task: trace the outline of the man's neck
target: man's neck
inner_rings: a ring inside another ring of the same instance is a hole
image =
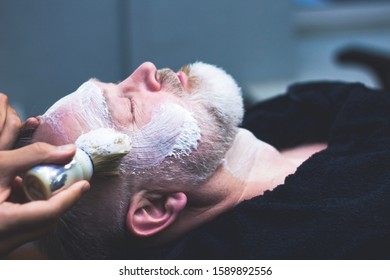
[[[265,191],[274,189],[278,185],[283,183],[286,176],[295,172],[297,166],[293,164],[279,153],[275,148],[257,139],[253,134],[246,130],[240,129],[231,148],[227,153],[223,164],[217,171],[205,184],[187,192],[188,203],[185,209],[182,213],[165,238],[171,239],[176,235],[180,235],[208,221],[213,219],[222,213],[232,208],[241,202],[250,199],[255,196],[262,195]]]
[[[238,181],[242,182],[241,189],[236,189],[241,195],[238,203],[251,198],[255,196],[262,195],[265,191],[274,189],[278,185],[282,184],[287,176],[295,172],[297,166],[285,157],[277,150],[272,146],[258,139],[250,132],[241,128],[231,148],[227,153],[225,158],[224,167],[225,171]]]

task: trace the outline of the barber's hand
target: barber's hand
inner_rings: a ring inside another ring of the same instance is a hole
[[[29,138],[32,134],[35,129],[39,126],[39,120],[40,116],[36,117],[30,117],[22,124],[19,116],[15,109],[10,106],[8,102],[8,97],[2,93],[0,93],[0,150],[7,150],[12,148],[16,139],[21,137],[25,137]]]
[[[86,181],[81,181],[60,192],[46,201],[36,201],[23,204],[15,202],[18,192],[21,193],[22,185],[22,179],[16,175],[26,171],[37,164],[48,163],[67,164],[73,157],[76,149],[74,145],[69,145],[61,147],[57,147],[44,143],[35,143],[16,150],[4,151],[0,151],[0,256],[7,254],[8,252],[22,244],[40,237],[49,231],[59,217],[77,201],[85,190],[89,189],[89,183]]]
[[[20,128],[22,127],[22,123],[17,112],[9,105],[7,96],[1,93],[0,94],[0,150],[6,150],[12,148],[15,141],[18,136]]]

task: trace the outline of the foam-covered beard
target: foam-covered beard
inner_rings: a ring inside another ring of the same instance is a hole
[[[154,168],[141,170],[133,165],[133,170],[129,174],[128,180],[135,188],[155,185],[168,186],[173,183],[177,186],[182,185],[187,187],[198,186],[210,178],[224,161],[226,153],[232,144],[243,116],[243,104],[241,90],[232,77],[220,68],[204,63],[198,62],[186,66],[181,69],[188,77],[186,84],[187,93],[182,88],[177,76],[173,71],[166,69],[160,73],[164,80],[163,86],[180,97],[192,106],[193,114],[200,128],[200,134],[201,138],[196,147],[191,153],[187,153],[184,158],[166,157],[163,162]]]
[[[180,142],[181,149],[176,148],[168,154],[170,156],[179,157],[184,155],[187,156],[191,154],[191,150],[195,151],[198,145],[196,142],[209,141],[213,142],[217,137],[222,143],[216,143],[212,146],[214,151],[208,151],[209,154],[226,153],[226,147],[230,145],[235,135],[237,126],[241,123],[244,113],[242,95],[241,90],[233,78],[222,69],[215,66],[201,62],[187,65],[180,69],[188,75],[188,92],[183,88],[178,78],[176,73],[169,69],[163,69],[158,71],[158,75],[163,89],[182,98],[193,104],[192,109],[195,110],[191,115],[183,111],[181,115],[185,116],[186,121],[182,124],[183,130],[181,138],[186,140]],[[162,153],[164,145],[159,144],[156,140],[155,145],[149,145],[149,147],[154,147],[154,152],[149,150],[148,156],[149,160],[153,154],[159,163],[166,157],[167,153]],[[175,113],[181,112],[180,106],[172,107],[170,104],[167,109],[172,111],[169,122],[177,122],[178,118],[174,117]],[[167,127],[166,118],[162,118],[157,122],[160,124],[155,127],[160,127],[159,134]],[[141,167],[140,162],[134,161],[137,167]],[[158,149],[156,154],[156,147],[163,147],[162,149]],[[220,122],[216,125],[216,119]],[[212,169],[217,166],[211,166]],[[201,134],[204,136],[200,139]],[[221,122],[224,127],[221,127]]]
[[[227,123],[233,126],[237,126],[241,123],[244,113],[242,94],[241,90],[233,78],[222,69],[218,67],[200,62],[184,66],[182,69],[189,77],[190,85],[192,85],[191,92],[189,97],[192,102],[200,103],[209,108],[212,108],[214,113],[224,120],[224,123]]]

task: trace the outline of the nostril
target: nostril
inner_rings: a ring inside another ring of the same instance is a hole
[[[156,71],[154,77],[155,80],[159,83],[160,83],[160,78],[159,71]]]
[[[119,84],[122,89],[127,89],[138,90],[142,88],[146,89],[150,91],[158,91],[162,88],[158,80],[157,68],[153,63],[149,62],[145,62],[138,67],[127,79],[123,81]]]
[[[149,62],[145,63],[145,82],[148,89],[152,91],[159,91],[161,88],[161,84],[160,84],[158,72],[156,66],[152,63]]]
[[[161,87],[158,78],[157,72],[158,72],[156,67],[153,63],[149,62],[145,62],[139,66],[134,72],[131,76],[133,80],[137,82],[139,86],[143,86],[145,88],[150,91],[159,91]]]

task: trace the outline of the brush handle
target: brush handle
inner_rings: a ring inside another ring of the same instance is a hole
[[[87,153],[80,149],[77,149],[74,157],[71,162],[65,165],[45,164],[47,165],[38,165],[29,170],[24,176],[23,180],[24,184],[24,190],[27,196],[31,200],[47,200],[54,194],[68,187],[74,183],[81,180],[90,180],[93,173],[93,163]]]

